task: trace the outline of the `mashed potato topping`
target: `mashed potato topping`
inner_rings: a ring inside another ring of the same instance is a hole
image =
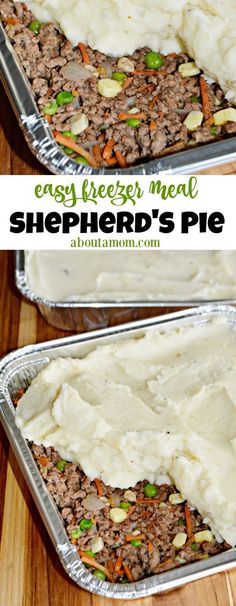
[[[236,6],[234,0],[165,0],[125,0],[73,0],[29,0],[28,4],[38,19],[46,21],[52,19],[59,23],[67,38],[75,45],[79,42],[86,42],[92,47],[106,54],[118,56],[132,53],[138,48],[146,46],[167,53],[185,48],[189,54],[206,74],[217,80],[229,97],[236,100],[236,82],[235,73],[236,51]]]
[[[131,338],[98,347],[80,359],[59,359],[51,361],[37,376],[19,402],[17,410],[16,422],[25,437],[39,444],[55,447],[63,458],[79,464],[90,479],[98,477],[111,486],[124,488],[132,487],[140,480],[158,481],[167,475],[176,485],[184,497],[206,517],[214,532],[219,532],[222,537],[232,545],[236,545],[236,330],[224,318],[214,317],[208,324],[202,323],[198,325],[185,324],[177,330],[172,328],[148,331],[138,338]]]
[[[29,251],[26,255],[26,273],[28,285],[31,291],[40,296],[51,301],[133,301],[142,300],[171,301],[231,299],[236,299],[236,251],[131,251],[120,251]]]

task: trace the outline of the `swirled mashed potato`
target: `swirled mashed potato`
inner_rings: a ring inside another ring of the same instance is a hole
[[[230,99],[236,99],[236,79],[235,74],[236,52],[236,9],[235,0],[165,0],[125,0],[66,0],[29,0],[28,4],[37,17],[44,21],[53,20],[59,23],[67,38],[75,45],[80,41],[88,43],[91,47],[104,53],[118,56],[126,54],[131,54],[138,48],[145,46],[167,53],[185,48],[201,69],[219,83]]]
[[[207,325],[203,322],[197,325],[186,324],[177,330],[173,328],[149,331],[137,338],[118,341],[98,347],[80,359],[61,358],[50,362],[37,376],[19,402],[17,410],[16,422],[25,437],[37,443],[55,447],[64,459],[80,464],[84,471],[91,480],[98,477],[111,486],[124,488],[133,486],[140,480],[158,481],[168,474],[185,498],[205,516],[213,529],[232,545],[236,545],[236,329],[222,317],[216,316]]]
[[[109,251],[29,251],[25,253],[26,276],[29,289],[39,296],[52,301],[140,301],[196,301],[236,299],[236,251],[113,251]]]

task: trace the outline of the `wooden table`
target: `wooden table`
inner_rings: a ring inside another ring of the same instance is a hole
[[[42,175],[49,174],[46,168],[38,162],[30,151],[25,141],[12,109],[1,84],[0,85],[1,112],[2,118],[2,123],[0,131],[0,175],[17,175],[21,174],[30,175],[40,174]],[[203,171],[202,174],[236,174],[236,162]]]
[[[79,589],[65,574],[47,534],[2,428],[0,427],[1,436],[0,451],[0,525],[2,532],[0,556],[0,606],[85,606],[115,606],[115,602],[99,598]],[[22,298],[15,289],[13,275],[13,253],[0,252],[0,356],[24,345],[64,336],[63,332],[52,328],[42,319],[35,306]],[[149,598],[131,603],[143,606],[222,606],[236,606],[236,570],[202,580],[163,596]],[[127,605],[131,602],[118,601],[117,606]]]

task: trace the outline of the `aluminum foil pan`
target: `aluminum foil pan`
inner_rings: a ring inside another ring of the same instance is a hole
[[[25,272],[25,251],[16,251],[15,262],[15,279],[16,285],[21,294],[31,301],[37,304],[40,312],[46,321],[53,326],[60,329],[81,332],[106,327],[115,323],[125,323],[131,321],[144,319],[147,309],[153,308],[153,315],[166,313],[166,308],[178,308],[193,307],[208,304],[236,304],[236,300],[199,301],[195,300],[178,301],[141,301],[143,300],[127,302],[114,300],[109,302],[96,301],[82,302],[53,302],[39,296],[30,290]]]
[[[112,584],[98,580],[83,566],[75,546],[71,545],[68,538],[54,502],[41,477],[28,446],[15,423],[15,411],[12,400],[19,388],[26,388],[39,371],[53,358],[69,356],[78,356],[82,357],[99,344],[120,340],[131,336],[138,337],[144,332],[159,328],[177,327],[190,322],[196,326],[196,332],[199,325],[206,324],[216,315],[224,316],[236,331],[236,312],[234,308],[227,306],[207,306],[167,315],[161,318],[150,319],[139,323],[130,323],[125,327],[112,328],[80,336],[69,337],[58,340],[25,347],[6,356],[0,364],[0,417],[18,462],[62,564],[66,572],[75,583],[93,593],[115,599],[134,599],[169,591],[187,583],[236,566],[236,550],[232,549],[222,554],[169,571],[151,577],[145,580],[127,585]]]
[[[0,23],[0,61],[1,67],[0,76],[19,123],[29,147],[39,161],[52,173],[66,175],[79,175],[114,174],[133,174],[138,175],[167,173],[176,174],[193,173],[200,170],[235,160],[236,156],[236,137],[190,149],[162,158],[158,159],[126,169],[93,169],[76,163],[63,153],[52,137],[48,123],[43,119],[38,110],[32,94],[30,86],[6,33],[2,25]]]

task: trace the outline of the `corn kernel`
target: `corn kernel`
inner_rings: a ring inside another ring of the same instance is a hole
[[[185,500],[180,493],[174,493],[169,496],[169,502],[173,505],[177,505],[183,503]]]
[[[124,498],[129,502],[136,502],[137,498],[135,492],[134,492],[130,490],[126,490],[124,494]]]
[[[120,523],[127,519],[128,515],[126,511],[121,508],[114,508],[110,510],[110,516],[111,520],[115,523]]]
[[[212,542],[213,538],[213,535],[211,531],[207,530],[203,531],[201,531],[195,534],[194,535],[194,539],[196,543],[201,543],[205,541],[208,542]]]
[[[134,71],[135,67],[134,68],[134,63],[129,59],[127,57],[123,57],[119,59],[117,66],[120,70],[127,73],[132,72]]]
[[[201,112],[199,111],[191,111],[186,118],[184,122],[184,123],[186,127],[189,131],[194,131],[200,126],[201,126],[204,116],[205,115]]]
[[[184,63],[179,66],[178,70],[182,77],[189,77],[197,75],[201,72],[194,62],[187,62],[189,63]]]
[[[89,546],[92,552],[96,554],[97,553],[101,551],[104,547],[104,542],[102,538],[100,537],[96,537],[92,539]]]
[[[122,90],[122,85],[118,82],[115,80],[107,78],[103,78],[105,79],[101,79],[98,83],[98,92],[99,92],[101,96],[108,98],[115,98]]]
[[[234,108],[226,108],[228,109],[217,111],[213,116],[215,125],[218,126],[224,125],[225,124],[230,121],[231,122],[236,122],[236,109]]]
[[[177,534],[173,540],[172,543],[176,549],[181,549],[185,544],[187,540],[187,534],[181,532]]]

